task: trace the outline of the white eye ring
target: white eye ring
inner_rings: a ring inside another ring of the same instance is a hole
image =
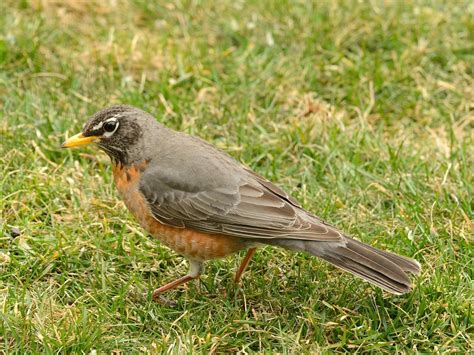
[[[114,117],[104,122],[104,131],[105,131],[103,135],[104,137],[108,138],[113,135],[118,128],[119,127],[119,123],[117,119]],[[106,131],[105,128],[109,122],[114,123],[115,123],[115,126],[113,130],[111,131]]]

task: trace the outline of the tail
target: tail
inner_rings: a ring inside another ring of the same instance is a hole
[[[280,246],[291,250],[304,251],[321,258],[339,268],[349,272],[391,293],[398,294],[402,294],[410,291],[412,287],[408,274],[416,274],[420,272],[420,264],[415,260],[392,253],[377,249],[348,237],[344,237],[343,241],[337,242],[323,242],[304,240],[277,239],[272,241],[271,244]]]

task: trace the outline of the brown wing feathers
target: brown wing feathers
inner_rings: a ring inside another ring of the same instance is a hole
[[[312,217],[294,203],[288,195],[272,184],[254,173],[251,174],[234,189],[228,188],[218,188],[196,192],[186,192],[176,188],[170,189],[158,196],[155,192],[165,185],[157,180],[157,175],[153,175],[153,180],[148,182],[145,174],[139,188],[146,198],[155,217],[162,223],[177,227],[185,227],[212,233],[222,233],[234,236],[248,238],[290,238],[329,241],[340,240],[340,233],[336,230],[323,224],[318,220]],[[158,185],[155,189],[150,183],[154,183]]]

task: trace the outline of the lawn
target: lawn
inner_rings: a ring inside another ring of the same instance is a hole
[[[0,352],[152,352],[345,352],[472,352],[473,315],[474,153],[474,7],[471,1],[149,1],[9,0],[0,3]],[[116,193],[107,156],[92,148],[62,151],[59,147],[64,138],[78,132],[91,113],[114,103],[131,104],[150,112],[167,126],[205,138],[288,191],[308,209],[357,238],[378,247],[416,258],[423,266],[412,293],[395,297],[309,256],[268,247],[259,250],[239,286],[233,285],[233,275],[243,255],[209,263],[202,279],[167,294],[178,303],[172,306],[151,302],[151,290],[187,272],[187,262],[146,235],[125,208]]]

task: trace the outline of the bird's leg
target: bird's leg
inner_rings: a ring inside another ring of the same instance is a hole
[[[255,246],[254,248],[252,248],[248,249],[247,253],[242,261],[240,266],[235,276],[234,281],[235,283],[239,283],[241,279],[243,273],[247,267],[252,257],[256,250]]]
[[[160,287],[153,292],[153,300],[156,300],[160,298],[161,294],[176,287],[180,285],[188,282],[200,276],[203,270],[203,263],[199,261],[193,260],[189,260],[190,265],[188,274],[180,278],[165,285]]]

